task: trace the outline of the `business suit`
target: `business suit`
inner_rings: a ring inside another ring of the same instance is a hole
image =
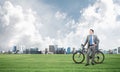
[[[91,35],[88,35],[86,40],[84,46],[87,44],[88,45],[87,48],[87,64],[89,64],[89,58],[90,60],[89,56],[92,56],[92,62],[91,63],[95,62],[94,61],[95,49],[98,49],[99,41],[98,37],[96,35],[92,35],[92,37],[93,43],[94,44],[90,45],[90,37]],[[96,46],[94,46],[95,43]]]

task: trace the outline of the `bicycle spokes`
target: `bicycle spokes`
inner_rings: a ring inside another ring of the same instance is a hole
[[[84,61],[85,57],[83,53],[81,52],[77,52],[73,54],[73,61],[76,63],[82,63]]]
[[[104,60],[104,54],[103,53],[99,51],[100,52],[96,52],[95,55],[95,60],[94,58],[95,63],[102,63]]]

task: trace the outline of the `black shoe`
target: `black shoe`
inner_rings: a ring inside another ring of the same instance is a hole
[[[95,63],[91,62],[92,65],[95,65],[93,64]]]
[[[88,66],[90,64],[85,64],[85,66]]]

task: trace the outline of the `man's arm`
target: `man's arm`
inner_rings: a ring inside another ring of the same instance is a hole
[[[100,41],[98,37],[96,35],[96,46],[95,44],[96,48],[95,46],[96,50],[99,50],[99,43]]]
[[[96,35],[96,40],[98,41],[96,41],[98,45],[100,41],[98,37]]]
[[[99,38],[95,35],[95,46],[98,46],[99,42]]]

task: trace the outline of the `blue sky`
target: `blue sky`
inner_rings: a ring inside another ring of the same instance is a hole
[[[93,4],[95,1],[96,0],[53,0],[49,1],[47,0],[43,0],[44,3],[51,5],[57,9],[61,11],[65,12],[70,16],[76,20],[80,17],[80,10],[82,10],[84,8],[88,7],[88,6]]]
[[[81,43],[85,43],[84,42],[88,33],[89,29],[92,28],[95,30],[95,34],[97,35],[100,40],[100,49],[111,49],[119,47],[120,43],[120,29],[119,31],[120,25],[120,1],[118,0],[0,0],[0,49],[10,49],[15,45],[19,47],[22,46],[26,48],[34,47],[38,47],[40,50],[44,50],[44,48],[49,48],[47,47],[51,44],[57,44],[58,46],[67,48],[68,47],[75,47],[76,49],[80,48]]]

